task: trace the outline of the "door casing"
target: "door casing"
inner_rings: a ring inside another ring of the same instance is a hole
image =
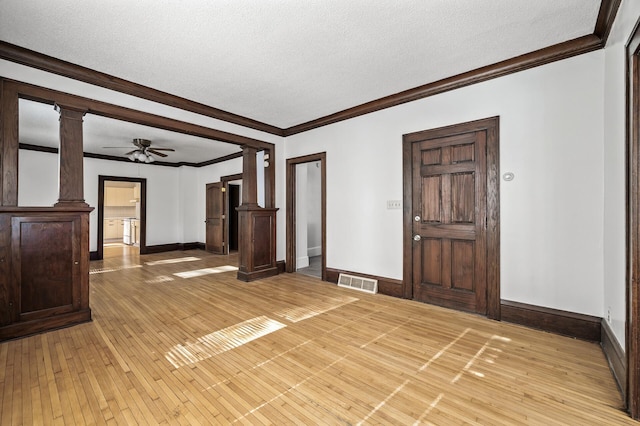
[[[102,260],[103,256],[104,232],[103,228],[104,210],[104,193],[105,181],[119,181],[140,183],[140,239],[139,250],[140,254],[147,254],[146,237],[146,178],[142,178],[115,176],[109,176],[99,175],[98,193],[97,244],[97,255],[95,260]]]
[[[296,202],[295,198],[296,188],[296,165],[318,161],[320,162],[321,172],[321,237],[322,251],[321,280],[326,281],[326,273],[326,152],[319,153],[288,159],[287,158],[286,173],[286,200],[287,204],[286,211],[286,272],[290,273],[296,271]]]
[[[403,136],[403,288],[404,298],[413,299],[413,275],[414,271],[413,256],[413,217],[417,214],[413,212],[412,163],[412,144],[417,141],[434,138],[440,138],[465,133],[479,131],[486,131],[487,136],[486,149],[486,186],[487,203],[486,230],[487,254],[486,260],[487,296],[487,318],[500,320],[500,244],[499,233],[500,229],[499,212],[499,116],[485,119],[407,134]]]

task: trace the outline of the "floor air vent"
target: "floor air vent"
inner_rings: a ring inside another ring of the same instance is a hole
[[[374,294],[377,293],[377,280],[366,278],[359,277],[342,273],[340,273],[338,282],[338,286],[346,288],[350,288]]]

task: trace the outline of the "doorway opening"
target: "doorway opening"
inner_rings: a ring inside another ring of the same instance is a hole
[[[297,272],[316,277],[326,280],[326,153],[319,153],[287,160],[287,247],[286,268],[287,272]]]
[[[98,224],[97,259],[102,259],[106,257],[116,257],[137,255],[146,253],[146,179],[108,176],[99,176],[98,201]]]
[[[239,248],[239,228],[238,213],[236,209],[241,203],[242,173],[221,177],[220,182],[206,184],[205,250],[218,254],[228,254],[237,252]]]

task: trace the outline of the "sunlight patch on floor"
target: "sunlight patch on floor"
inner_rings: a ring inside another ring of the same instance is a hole
[[[208,268],[190,271],[181,272],[179,273],[172,274],[181,278],[192,278],[201,276],[206,275],[232,271],[237,271],[238,267],[227,265],[214,268]]]
[[[98,268],[90,269],[89,274],[96,274],[109,272],[113,272],[126,269],[139,268],[140,268],[144,265],[129,265],[127,266],[123,266],[111,268]]]
[[[274,313],[275,315],[295,323],[327,312],[345,305],[359,300],[358,298],[350,297],[341,297],[339,298],[334,298],[324,301],[320,301],[311,305],[309,305],[285,309]]]
[[[149,280],[146,280],[145,283],[154,284],[166,282],[174,281],[174,278],[165,275],[161,275]]]
[[[176,368],[196,363],[232,349],[236,348],[266,335],[286,327],[286,325],[265,316],[260,316],[198,338],[196,342],[176,345],[165,354],[165,358]]]
[[[145,263],[146,265],[151,266],[167,264],[172,264],[184,262],[188,262],[201,260],[201,258],[195,257],[182,257],[178,258],[169,259],[154,261]]]

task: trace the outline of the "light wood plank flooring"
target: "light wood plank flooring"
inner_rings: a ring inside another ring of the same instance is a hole
[[[340,288],[300,274],[285,274],[250,284],[235,280],[236,258],[196,250],[139,256],[115,256],[91,264],[91,304],[94,320],[90,323],[0,344],[0,425],[169,424],[305,424],[342,425],[353,424],[612,425],[634,424],[622,410],[621,398],[598,345],[414,302]]]

